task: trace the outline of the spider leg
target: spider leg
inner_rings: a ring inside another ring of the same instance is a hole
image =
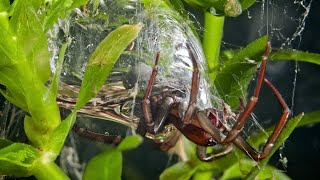
[[[247,105],[246,104],[245,108],[241,113],[238,118],[236,123],[223,141],[224,144],[232,142],[239,134],[245,123],[248,118],[256,105],[256,104],[258,101],[259,96],[262,84],[264,80],[264,76],[266,65],[266,63],[270,47],[270,42],[267,42],[266,48],[264,53],[262,62],[260,67],[258,79],[255,88],[254,93]]]
[[[272,83],[265,78],[264,77],[264,81],[274,94],[282,107],[283,111],[282,115],[281,115],[280,119],[277,124],[273,131],[273,132],[264,146],[262,152],[259,156],[259,159],[263,159],[264,158],[269,154],[273,147],[276,140],[281,132],[287,121],[290,113],[290,110],[279,92],[278,91],[273,85]]]
[[[121,140],[121,136],[119,135],[110,135],[106,134],[98,133],[92,131],[86,130],[88,129],[81,128],[76,125],[73,126],[73,131],[77,133],[79,136],[94,140],[99,142],[111,144],[119,144]]]
[[[199,71],[197,63],[195,58],[193,54],[189,44],[187,44],[188,51],[192,61],[194,70],[193,70],[191,87],[191,91],[190,98],[187,110],[182,120],[185,123],[191,123],[192,118],[195,108],[196,108],[197,98],[199,87]]]
[[[146,129],[148,133],[155,134],[154,127],[154,121],[152,120],[151,105],[150,101],[150,97],[154,83],[158,70],[158,63],[160,55],[159,51],[156,56],[155,65],[154,67],[150,78],[149,81],[145,95],[142,101],[142,109],[144,117],[145,125],[146,125]]]
[[[230,153],[233,149],[232,145],[228,145],[220,151],[215,153],[209,153],[208,155],[207,151],[206,153],[207,147],[202,146],[198,145],[197,148],[197,155],[200,160],[205,161],[212,161],[212,160],[226,155]]]
[[[222,134],[217,127],[214,126],[207,117],[205,113],[201,111],[200,110],[197,114],[199,121],[198,121],[200,125],[206,132],[210,134],[217,143],[223,144],[223,140],[225,137],[226,136]],[[237,136],[233,141],[232,143],[236,146],[241,150],[252,157],[253,159],[258,160],[260,155],[260,153],[259,153],[246,142],[241,136]],[[202,155],[205,153],[201,152],[198,152],[198,157],[203,160],[205,161],[209,161],[213,159],[209,159],[208,155]]]
[[[171,97],[165,97],[161,105],[159,106],[157,111],[158,113],[154,119],[154,132],[157,133],[158,133],[165,124],[165,122],[168,116],[169,112],[169,111],[172,107],[175,102],[173,98]]]
[[[182,134],[178,131],[176,131],[173,135],[168,137],[168,138],[165,142],[161,142],[160,145],[160,149],[163,151],[167,151],[173,147],[175,146],[181,135]]]

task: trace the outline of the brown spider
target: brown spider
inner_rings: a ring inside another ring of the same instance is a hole
[[[162,96],[155,97],[157,104],[161,104],[164,109],[163,117],[155,117],[164,121],[168,121],[174,125],[184,136],[193,142],[198,145],[197,154],[200,160],[209,161],[215,158],[226,154],[230,152],[231,148],[228,146],[221,152],[217,154],[206,154],[206,147],[215,145],[216,144],[233,144],[243,151],[249,156],[258,161],[268,156],[274,145],[274,143],[278,137],[288,118],[290,111],[280,94],[276,89],[264,76],[267,58],[269,52],[270,44],[268,41],[265,50],[260,68],[258,72],[258,78],[253,95],[247,104],[240,107],[240,112],[236,116],[236,122],[232,128],[225,127],[224,123],[228,117],[227,111],[223,110],[222,120],[217,114],[217,110],[212,108],[203,110],[199,110],[197,107],[197,97],[199,86],[199,73],[198,66],[190,46],[187,43],[187,47],[193,64],[193,69],[190,100],[186,111],[183,116],[179,114],[179,107],[181,103],[177,97],[169,93]],[[283,113],[271,136],[263,147],[262,151],[258,152],[247,143],[239,134],[241,132],[246,121],[250,115],[258,100],[261,87],[264,81],[276,97],[283,109]],[[152,72],[142,104],[142,108],[147,132],[151,134],[157,134],[159,127],[156,127],[152,116],[151,109],[150,95],[156,78],[158,69],[159,52],[156,57],[155,65]],[[165,124],[161,122],[158,124]]]
[[[253,159],[258,161],[268,156],[274,145],[274,143],[278,137],[288,118],[290,111],[283,98],[273,85],[264,76],[267,59],[270,47],[270,43],[268,42],[264,53],[260,69],[257,73],[258,77],[253,95],[245,106],[241,100],[239,113],[235,115],[236,121],[231,129],[226,122],[231,113],[224,104],[222,110],[211,108],[200,110],[197,106],[197,97],[199,89],[199,80],[200,76],[197,62],[195,58],[194,53],[189,44],[186,44],[193,66],[190,99],[186,111],[182,116],[180,112],[183,101],[171,90],[165,90],[162,94],[151,96],[152,91],[158,71],[158,65],[160,53],[157,53],[154,67],[152,71],[142,103],[143,121],[140,122],[137,132],[143,135],[149,135],[149,137],[154,137],[161,133],[164,134],[163,126],[168,127],[168,124],[173,124],[175,128],[179,130],[184,136],[197,145],[197,154],[200,160],[205,161],[209,161],[221,156],[228,154],[232,149],[232,143]],[[276,97],[283,109],[283,113],[272,134],[264,146],[260,153],[253,148],[239,135],[241,132],[246,121],[249,117],[258,100],[261,87],[264,81]],[[82,128],[75,127],[74,130],[81,136],[87,137],[98,141],[107,142],[116,144],[120,142],[120,136],[115,136],[96,133]],[[158,138],[150,138],[159,143],[162,150],[167,150],[174,146],[176,142],[180,137],[180,133],[171,130],[167,130],[173,134],[164,140]],[[223,144],[227,146],[217,153],[206,154],[206,148],[217,144]],[[93,108],[91,106],[82,111],[89,114],[87,109]],[[155,117],[152,117],[155,111],[157,111]],[[109,115],[105,113],[101,116]]]

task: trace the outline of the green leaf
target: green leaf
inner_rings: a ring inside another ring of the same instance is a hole
[[[271,53],[269,57],[270,60],[297,60],[297,61],[313,63],[319,65],[320,65],[320,54],[314,53],[305,52],[296,50],[287,50],[281,49]]]
[[[90,0],[74,0],[71,6],[70,5],[70,9],[73,9],[81,6],[82,5],[83,5],[89,1]]]
[[[227,155],[220,158],[214,160],[210,162],[203,162],[199,160],[200,165],[199,168],[200,171],[213,171],[216,173],[220,173],[224,172],[227,168],[231,167],[233,164],[238,162],[239,160],[235,152],[231,152],[231,153]]]
[[[83,179],[86,180],[100,180],[98,179],[105,180],[119,180],[121,179],[122,167],[122,156],[121,151],[119,151],[115,149],[110,149],[92,158],[88,163],[86,167],[83,175]]]
[[[1,30],[6,29],[6,31],[9,27],[9,15],[7,11],[9,10],[10,6],[10,1],[8,0],[1,0],[0,3],[0,28]],[[3,37],[2,35],[1,37]]]
[[[239,105],[239,97],[241,97],[246,98],[247,94],[247,89],[250,82],[257,69],[257,64],[253,63],[231,63],[226,66],[223,67],[219,73],[218,73],[214,82],[214,85],[219,94],[220,97],[233,109],[238,107]]]
[[[55,153],[58,155],[61,150],[68,135],[70,130],[73,126],[75,122],[77,115],[75,111],[74,111],[70,114],[69,114],[67,118],[61,122],[59,126],[52,132],[50,139],[50,143],[45,146],[44,148],[48,151]]]
[[[183,135],[182,140],[182,144],[184,153],[187,155],[188,159],[192,160],[194,159],[198,159],[198,158],[196,154],[196,144],[195,144],[189,140],[185,137]]]
[[[197,164],[195,165],[190,163],[184,162],[179,162],[174,165],[166,169],[162,172],[160,176],[160,180],[189,180],[192,176],[197,170],[198,169],[198,165]]]
[[[21,83],[19,78],[17,78],[20,76],[18,72],[15,67],[17,66],[6,66],[1,68],[0,69],[0,84],[4,85],[8,89],[4,90],[0,90],[1,94],[8,100],[20,108],[27,112],[28,112],[28,108],[26,102],[24,93],[22,88],[21,87]]]
[[[16,51],[17,47],[16,46],[16,42],[13,37],[14,36],[9,30],[5,28],[1,28],[0,34],[0,55],[1,59],[0,64],[0,68],[3,66],[9,66],[15,64],[17,59],[16,55]],[[1,27],[1,24],[0,26]]]
[[[116,29],[109,34],[99,45],[93,53],[87,65],[86,69],[80,90],[78,100],[75,109],[79,109],[98,93],[100,89],[105,82],[109,74],[115,63],[121,54],[128,45],[136,38],[142,27],[141,23],[134,25],[124,25]]]
[[[268,135],[271,135],[272,131],[273,131],[275,126],[273,126],[266,129],[265,128],[265,132],[259,132],[250,136],[250,142],[252,142],[252,146],[255,148],[258,148],[261,144],[265,142],[268,137],[267,137],[265,133],[266,131]],[[298,127],[306,126],[308,125],[312,125],[316,123],[320,123],[320,111],[313,111],[315,112],[308,113],[303,115],[297,126]],[[288,124],[290,121],[290,124],[293,118],[294,120],[301,115],[300,115],[298,116],[297,116],[288,120]],[[287,124],[286,126],[288,126]]]
[[[125,151],[136,148],[138,146],[142,143],[143,139],[141,136],[137,135],[131,135],[133,136],[128,136],[123,140],[121,142],[117,148],[120,151]]]
[[[0,3],[0,13],[6,11],[10,8],[10,0],[1,0]]]
[[[137,135],[132,135],[134,136],[129,136],[124,139],[120,144],[118,147],[110,149],[107,150],[91,159],[88,164],[84,172],[83,180],[84,179],[89,179],[87,180],[96,179],[106,180],[111,179],[109,180],[117,179],[121,180],[122,168],[122,151],[126,151],[135,148],[140,144],[142,143],[143,139],[141,136]]]
[[[39,18],[37,14],[38,3],[35,1],[20,1],[16,5],[15,10],[12,15],[10,19],[10,27],[11,31],[15,33],[16,42],[19,46],[17,54],[19,55],[19,61],[26,61],[25,67],[27,65],[25,72],[25,76],[33,76],[32,79],[40,79],[43,83],[47,81],[50,75],[50,55],[48,49],[46,32],[42,27],[42,23]]]
[[[71,39],[67,39],[69,40],[64,44],[61,46],[58,59],[56,66],[56,71],[53,78],[52,82],[50,86],[49,93],[53,95],[51,96],[57,97],[58,90],[60,79],[61,72],[63,63],[64,62],[64,58],[65,52],[67,48],[71,42]]]
[[[52,25],[57,22],[58,18],[63,18],[67,15],[69,14],[69,9],[71,6],[73,2],[73,0],[59,0],[55,2],[47,13],[46,17],[45,15],[44,23],[43,27],[46,31],[51,28]]]
[[[267,164],[267,163],[272,156],[276,151],[284,142],[290,135],[296,127],[302,118],[303,118],[304,114],[303,113],[289,120],[281,132],[278,138],[275,143],[273,148],[268,156],[257,164],[251,171],[249,175],[245,178],[248,179],[255,179],[258,174]]]
[[[313,111],[315,112],[306,113],[301,120],[298,125],[298,127],[304,126],[311,125],[318,123],[320,123],[320,111]]]
[[[200,9],[204,11],[207,11],[217,16],[227,16],[234,17],[238,16],[245,10],[255,3],[256,0],[215,0],[217,1],[209,0],[185,0],[185,2],[189,4],[191,6],[197,9]]]
[[[263,36],[259,38],[252,42],[244,48],[237,52],[231,60],[226,62],[229,63],[244,62],[250,60],[252,60],[256,62],[260,62],[262,60],[262,56],[265,50],[268,41],[267,36]]]
[[[35,161],[38,156],[37,150],[33,147],[32,146],[21,143],[14,143],[12,144],[7,146],[1,149],[0,150],[0,174],[3,175],[25,176],[30,176],[31,174],[30,173],[32,169],[34,161]]]
[[[236,163],[232,166],[224,171],[223,175],[220,179],[220,180],[237,179],[243,179],[245,176],[256,163],[255,161],[247,159],[241,159],[240,162]],[[288,180],[290,179],[287,175],[283,173],[279,170],[271,166],[267,166],[261,170],[257,177],[257,179],[275,179]]]
[[[45,13],[47,14],[44,18],[43,29],[44,27],[45,31],[49,30],[52,26],[54,24],[58,21],[59,18],[66,18],[74,9],[79,7],[82,5],[86,4],[89,0],[57,0],[50,6],[52,7],[45,7],[49,10]]]
[[[265,50],[268,37],[264,36],[256,40],[251,43],[246,47],[237,52],[233,57],[233,58],[223,63],[218,69],[217,75],[214,82],[215,87],[218,92],[220,96],[227,104],[231,106],[231,108],[235,108],[239,106],[239,97],[246,98],[248,86],[252,78],[255,74],[257,69],[257,62],[260,62],[262,60],[262,56]]]

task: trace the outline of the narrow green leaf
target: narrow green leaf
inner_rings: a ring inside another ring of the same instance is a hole
[[[125,151],[136,148],[138,146],[142,143],[143,139],[141,136],[137,135],[131,135],[133,136],[128,136],[124,139],[121,142],[117,148],[120,151]]]
[[[276,142],[275,143],[273,148],[269,155],[264,159],[257,164],[251,171],[250,174],[245,178],[249,180],[251,179],[255,179],[255,178],[261,170],[262,169],[264,168],[269,160],[276,151],[290,135],[292,132],[296,127],[302,118],[303,118],[304,114],[303,113],[289,120],[281,132]]]
[[[16,56],[16,51],[17,47],[16,46],[16,42],[13,37],[13,35],[9,30],[5,28],[1,28],[0,34],[0,55],[1,59],[0,63],[0,67],[3,66],[7,66],[15,64],[17,59]],[[1,24],[0,26],[1,27]]]
[[[20,108],[27,112],[28,112],[28,108],[26,102],[24,93],[22,87],[21,89],[21,84],[22,84],[18,78],[16,77],[19,77],[19,74],[16,69],[15,66],[8,66],[0,68],[0,84],[4,85],[8,89],[4,90],[0,90],[0,93],[8,100]]]
[[[99,180],[97,179],[106,180],[119,180],[121,179],[122,169],[122,156],[121,152],[115,149],[110,149],[92,158],[88,163],[86,167],[83,175],[83,179],[86,180]]]
[[[98,93],[100,89],[105,82],[109,74],[115,63],[121,54],[128,45],[136,38],[142,27],[141,23],[134,25],[124,25],[116,29],[109,34],[99,45],[93,53],[88,63],[82,83],[79,94],[78,100],[75,109],[77,110],[79,109]]]
[[[71,6],[73,2],[73,0],[58,0],[58,1],[54,3],[48,12],[44,20],[44,22],[43,27],[45,31],[46,31],[51,28],[52,25],[57,22],[58,18],[63,18],[67,15],[69,14],[69,9]]]
[[[218,68],[216,68],[217,74],[216,78],[214,82],[215,87],[219,94],[222,99],[229,105],[233,108],[238,107],[239,103],[239,97],[246,98],[247,94],[247,89],[250,82],[255,74],[257,67],[257,62],[260,62],[262,60],[262,56],[265,50],[267,41],[267,36],[264,36],[256,40],[251,43],[246,47],[234,54],[233,58],[227,61]]]
[[[311,125],[318,123],[320,123],[320,111],[313,111],[315,112],[306,113],[299,122],[297,126],[297,127],[301,127]],[[261,144],[265,142],[268,137],[267,137],[265,133],[266,131],[269,136],[271,134],[275,126],[273,126],[266,129],[265,128],[265,132],[261,132],[254,134],[251,136],[250,137],[250,142],[252,142],[252,146],[256,148],[260,146]],[[292,119],[287,120],[290,122],[291,120]]]
[[[220,179],[220,180],[239,179],[243,179],[248,172],[250,172],[251,168],[257,163],[255,161],[247,159],[241,159],[240,162],[236,163],[232,166],[224,171],[223,175]],[[275,179],[288,180],[290,179],[287,175],[283,173],[279,170],[271,166],[269,166],[267,165],[266,167],[262,169],[260,173],[258,174],[257,179]]]
[[[10,19],[10,30],[15,34],[15,38],[17,45],[21,48],[17,48],[18,52],[14,52],[20,56],[16,59],[22,61],[26,61],[26,64],[22,66],[29,66],[24,68],[24,74],[26,77],[33,76],[32,79],[40,79],[43,83],[47,81],[50,75],[50,55],[48,50],[47,39],[47,31],[44,31],[42,27],[42,23],[40,20],[36,11],[37,11],[39,1],[20,1],[16,5],[15,10]]]
[[[83,5],[89,1],[90,0],[74,0],[71,6],[70,5],[70,9],[73,9],[81,6],[82,5]]]
[[[38,156],[37,151],[35,148],[29,145],[21,143],[14,143],[1,149],[0,150],[0,173],[1,175],[5,175],[24,176],[30,176],[31,171],[34,162]]]
[[[267,45],[267,36],[263,36],[259,38],[252,42],[244,48],[237,52],[232,59],[233,60],[227,61],[229,63],[244,62],[248,60],[252,60],[256,62],[260,62],[262,60],[262,56],[264,52]]]
[[[64,58],[65,52],[67,48],[71,42],[71,39],[67,39],[69,40],[64,44],[61,46],[58,59],[56,66],[56,71],[53,78],[52,82],[49,89],[50,93],[52,96],[57,97],[58,90],[60,79],[61,72],[63,63],[64,62]]]
[[[313,125],[317,123],[320,123],[320,111],[313,111],[315,112],[306,113],[301,120],[297,126],[300,127],[309,125]]]
[[[281,49],[271,53],[269,57],[270,60],[297,60],[297,61],[313,63],[319,65],[320,65],[320,54],[314,53],[305,52],[296,50],[287,50]]]
[[[68,135],[70,130],[73,126],[75,122],[77,115],[75,111],[74,111],[70,114],[69,114],[67,118],[61,122],[59,126],[52,132],[50,139],[50,143],[47,144],[44,148],[48,151],[55,153],[58,155],[61,150]]]
[[[192,165],[191,163],[183,162],[179,162],[174,165],[166,169],[162,172],[160,176],[160,180],[189,180],[196,171],[197,171],[198,167],[197,165]]]
[[[96,156],[90,160],[85,170],[84,174],[83,179],[101,179],[105,180],[112,179],[121,179],[122,167],[122,151],[126,151],[135,148],[140,144],[142,143],[143,139],[141,136],[137,135],[132,135],[134,136],[129,136],[124,139],[120,144],[118,147],[106,150],[106,151]]]

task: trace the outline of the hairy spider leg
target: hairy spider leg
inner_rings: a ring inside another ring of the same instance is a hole
[[[202,146],[198,145],[196,151],[197,149],[197,155],[200,160],[205,161],[213,161],[211,160],[216,159],[226,155],[230,153],[233,149],[232,145],[230,144],[225,147],[225,148],[218,152],[208,154],[207,151],[207,147]]]
[[[245,123],[253,110],[255,106],[258,101],[259,96],[262,84],[264,77],[265,70],[266,66],[266,63],[270,47],[270,43],[268,41],[266,47],[263,57],[262,62],[260,67],[258,79],[256,84],[253,96],[250,99],[248,103],[243,111],[239,116],[236,123],[228,134],[226,138],[224,139],[222,143],[229,143],[235,139],[239,134]]]
[[[157,132],[154,132],[160,128],[158,127],[155,129],[155,124],[153,120],[152,119],[151,107],[150,98],[152,90],[158,70],[158,64],[160,53],[158,52],[156,56],[155,64],[150,78],[149,81],[145,95],[142,102],[142,108],[146,125],[146,129],[148,133],[154,134]],[[199,72],[197,63],[190,47],[188,43],[187,45],[188,51],[192,61],[193,66],[193,70],[191,86],[191,93],[189,102],[187,110],[184,116],[183,117],[182,121],[187,124],[191,123],[193,114],[194,114],[195,109],[197,101],[197,98],[199,86]],[[174,103],[174,99],[172,97],[171,99],[171,103],[167,105],[167,110],[171,108]],[[164,114],[159,117],[165,118],[167,116]],[[159,122],[163,122],[161,119]]]
[[[196,108],[197,98],[199,86],[199,78],[200,78],[198,66],[195,58],[192,52],[191,48],[189,44],[187,44],[188,51],[192,61],[193,65],[193,70],[191,86],[191,93],[188,108],[182,120],[183,123],[188,124],[193,122],[190,121],[194,120],[194,115]],[[233,148],[232,147],[231,145],[228,145],[220,151],[216,153],[209,153],[209,155],[206,151],[207,147],[199,145],[197,145],[197,155],[200,160],[205,161],[210,161],[225,155],[231,152]],[[212,126],[217,130],[216,134],[220,135],[220,131],[214,126],[203,111],[199,111],[196,113],[201,112],[204,114],[205,118],[201,119],[197,118],[199,122],[200,121],[206,121],[206,123],[208,123]],[[223,115],[224,117],[225,115],[225,111]]]
[[[142,101],[142,109],[147,132],[153,134],[155,134],[156,133],[154,129],[155,125],[153,120],[152,119],[151,105],[150,98],[152,90],[158,70],[158,63],[160,55],[160,52],[158,52],[156,56],[155,64],[150,78],[148,84],[145,94],[145,95]]]
[[[189,44],[187,44],[188,51],[193,65],[193,72],[192,76],[191,89],[189,102],[187,110],[184,116],[183,117],[182,121],[187,124],[191,123],[192,119],[192,117],[194,114],[195,109],[196,107],[198,91],[199,91],[199,72],[198,65],[194,56],[192,52],[191,48]]]
[[[274,144],[282,130],[287,121],[290,111],[287,105],[281,95],[271,82],[264,78],[264,81],[271,90],[276,97],[283,109],[283,112],[277,124],[268,140],[265,144],[261,152],[260,153],[250,146],[246,141],[241,138],[236,138],[233,142],[236,146],[244,152],[247,153],[255,160],[259,160],[263,159],[268,156],[272,149],[274,145]]]
[[[88,130],[84,128],[81,128],[76,125],[73,126],[73,131],[77,133],[79,136],[94,140],[99,142],[111,144],[119,144],[121,140],[121,136],[119,135],[110,135],[106,134],[98,133]]]
[[[232,142],[234,144],[240,149],[246,153],[248,153],[252,158],[256,160],[260,160],[268,156],[274,145],[274,143],[278,137],[287,121],[290,111],[287,105],[281,95],[273,85],[272,83],[267,80],[264,76],[264,69],[265,71],[267,57],[270,45],[268,41],[267,47],[263,56],[263,59],[260,71],[258,73],[259,77],[254,94],[250,101],[243,111],[240,115],[236,124],[229,133],[226,137],[216,127],[210,123],[209,124],[210,120],[206,117],[205,113],[200,111],[197,114],[201,127],[205,130],[212,135],[212,136],[218,143],[227,144]],[[268,139],[267,143],[264,146],[262,152],[258,152],[247,143],[239,134],[245,122],[249,116],[257,102],[262,83],[263,80],[271,90],[276,97],[283,109],[283,112],[278,123],[277,124],[272,134]]]

